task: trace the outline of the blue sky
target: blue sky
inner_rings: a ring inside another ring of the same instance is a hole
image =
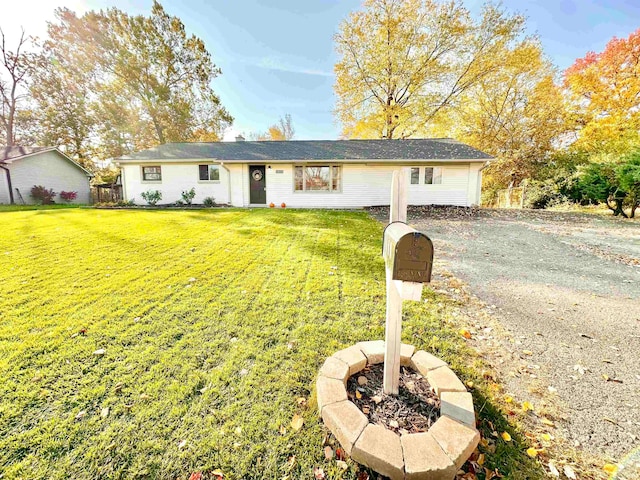
[[[341,20],[361,5],[361,0],[163,0],[162,4],[168,12],[181,18],[189,31],[203,38],[217,65],[223,69],[223,75],[214,81],[214,86],[226,107],[236,119],[232,130],[225,136],[230,139],[239,131],[247,135],[252,132],[264,131],[286,113],[292,114],[297,139],[336,139],[341,131],[332,113],[335,101],[332,87],[334,80],[332,72],[336,59],[332,38]],[[625,37],[640,26],[640,0],[504,0],[503,4],[508,10],[522,12],[528,17],[527,28],[529,33],[539,35],[547,54],[561,70],[590,50],[601,51],[612,36]],[[52,18],[54,7],[64,5],[80,13],[92,9],[114,6],[131,13],[148,13],[153,0],[24,0],[4,6],[0,24],[11,39],[19,25],[25,26],[27,32],[43,36],[46,20]],[[466,0],[465,4],[474,12],[479,12],[483,0]]]

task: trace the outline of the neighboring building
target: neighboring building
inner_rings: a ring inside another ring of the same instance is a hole
[[[0,203],[32,204],[37,202],[29,196],[32,186],[40,185],[48,189],[52,189],[58,194],[62,191],[72,191],[77,192],[77,198],[72,203],[90,204],[90,179],[93,175],[56,148],[52,147],[0,147]],[[55,202],[61,203],[60,195],[56,195]]]
[[[361,140],[317,141],[239,141],[233,142],[197,143],[170,143],[116,159],[116,164],[121,167],[124,199],[144,204],[141,193],[150,190],[159,190],[162,194],[162,203],[172,203],[181,198],[181,192],[195,187],[196,195],[194,203],[201,203],[205,197],[214,197],[215,202],[245,207],[285,203],[291,207],[338,208],[356,208],[389,204],[392,172],[400,167],[408,167],[408,204],[413,205],[434,204],[468,206],[480,203],[482,169],[492,157],[469,146],[452,139]]]

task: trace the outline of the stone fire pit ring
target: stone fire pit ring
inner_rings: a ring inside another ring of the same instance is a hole
[[[476,448],[481,436],[475,427],[475,415],[472,397],[463,384],[445,362],[426,352],[406,344],[401,344],[401,365],[411,368],[425,377],[441,401],[441,416],[427,432],[399,435],[380,425],[370,424],[364,413],[347,397],[346,384],[349,377],[362,370],[368,365],[383,364],[385,345],[383,340],[362,342],[337,352],[326,360],[320,370],[316,386],[318,410],[323,421],[339,442],[344,451],[356,461],[393,480],[451,480]]]

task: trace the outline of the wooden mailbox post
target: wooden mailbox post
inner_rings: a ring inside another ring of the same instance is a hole
[[[383,388],[384,393],[398,395],[400,362],[402,307],[403,300],[420,301],[423,284],[430,282],[433,260],[433,243],[427,236],[404,223],[406,219],[407,202],[406,197],[406,183],[408,172],[404,169],[394,171],[391,193],[390,222],[385,229],[383,237],[383,257],[385,261],[387,299],[385,333],[385,350]]]

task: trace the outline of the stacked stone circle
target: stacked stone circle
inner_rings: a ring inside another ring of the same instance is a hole
[[[425,377],[441,401],[441,416],[427,432],[398,435],[380,425],[370,424],[362,411],[347,398],[346,383],[349,377],[369,366],[384,362],[384,340],[363,342],[337,352],[326,360],[320,371],[316,386],[318,410],[325,424],[334,435],[342,447],[354,460],[393,480],[451,480],[476,448],[481,436],[475,427],[475,415],[472,397],[463,384],[445,362],[424,351],[415,351],[415,347],[405,344],[401,345],[401,365],[411,368]]]

